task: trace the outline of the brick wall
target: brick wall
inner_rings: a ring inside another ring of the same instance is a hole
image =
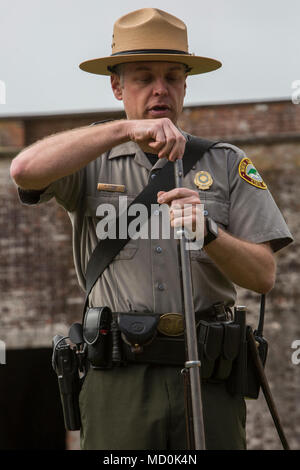
[[[286,137],[299,136],[300,122],[300,111],[299,106],[295,105],[288,101],[281,101],[277,102],[253,103],[246,103],[215,106],[192,107],[185,109],[180,122],[183,128],[189,129],[189,132],[205,137],[224,138],[229,141],[236,140],[249,140],[249,138],[267,138],[276,139]]]
[[[15,187],[9,176],[9,168],[12,156],[21,148],[47,135],[107,118],[121,118],[123,113],[92,113],[79,115],[49,116],[0,120],[0,238],[1,260],[0,274],[1,304],[1,337],[9,348],[50,346],[52,336],[58,333],[65,334],[70,323],[81,318],[83,294],[78,288],[73,264],[71,248],[71,231],[68,217],[61,208],[51,201],[43,206],[33,208],[23,207],[19,204]],[[291,363],[291,344],[296,339],[300,339],[300,326],[297,302],[300,296],[299,277],[300,141],[300,107],[289,102],[277,102],[253,103],[185,108],[180,121],[181,127],[190,132],[203,137],[227,141],[240,145],[262,173],[295,238],[294,246],[283,250],[277,256],[277,279],[276,286],[267,298],[267,313],[265,333],[270,342],[270,353],[266,369],[278,408],[293,448],[300,449],[300,408],[297,402],[300,390],[300,367]],[[280,445],[261,394],[259,401],[249,402],[248,437],[250,449],[280,449]],[[238,288],[239,302],[248,306],[249,320],[254,326],[257,320],[259,297],[255,294]]]

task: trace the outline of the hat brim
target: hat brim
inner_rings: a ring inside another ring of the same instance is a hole
[[[209,58],[185,54],[157,54],[146,53],[144,54],[125,54],[100,58],[92,59],[83,62],[78,66],[82,70],[90,73],[102,75],[111,75],[111,71],[107,68],[126,63],[151,61],[154,62],[161,61],[163,62],[180,63],[184,64],[191,69],[186,73],[189,75],[193,75],[205,73],[215,70],[221,67],[222,63],[217,60]]]

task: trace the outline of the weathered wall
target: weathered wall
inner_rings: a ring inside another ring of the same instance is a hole
[[[54,335],[60,333],[66,333],[67,324],[79,313],[82,302],[82,295],[77,285],[76,275],[73,266],[71,247],[71,227],[66,213],[53,202],[37,207],[20,206],[15,187],[10,180],[9,173],[10,159],[0,159],[0,194],[1,202],[0,233],[1,259],[0,286],[2,294],[1,311],[1,339],[5,341],[8,347],[16,348],[49,346]]]
[[[277,279],[275,287],[267,297],[266,308],[265,335],[269,341],[270,346],[266,371],[278,410],[291,445],[295,449],[300,449],[300,407],[298,402],[300,394],[300,365],[294,365],[291,360],[291,356],[294,351],[291,346],[295,339],[300,339],[300,324],[298,303],[300,294],[299,283],[300,264],[299,259],[299,245],[300,235],[299,231],[300,195],[300,143],[285,143],[272,145],[245,145],[244,148],[262,171],[261,172],[285,218],[295,238],[295,243],[277,254]],[[248,439],[250,448],[257,449],[281,449],[280,442],[278,438],[262,394],[257,401],[248,401]],[[256,319],[259,309],[259,296],[239,288],[239,295],[240,303],[247,305],[249,309],[249,318],[254,327],[257,323]]]
[[[0,338],[6,341],[8,348],[49,346],[53,335],[57,333],[66,333],[68,325],[81,317],[83,294],[78,288],[72,260],[70,223],[64,211],[53,202],[35,208],[23,207],[19,204],[15,187],[9,176],[10,161],[17,149],[51,133],[105,119],[106,115],[100,113],[87,115],[0,120],[0,244],[1,256],[0,277],[1,301]],[[300,106],[285,101],[272,103],[254,103],[186,108],[181,119],[181,127],[194,134],[235,143],[242,147],[261,172],[284,216],[295,238],[295,243],[278,254],[277,283],[267,299],[265,334],[270,343],[270,352],[266,369],[282,420],[293,448],[300,449],[300,409],[298,402],[300,391],[300,365],[293,365],[291,361],[292,350],[291,345],[295,339],[300,339],[300,326],[297,302],[300,294],[299,273],[300,145]],[[280,444],[262,396],[256,401],[248,401],[248,433],[249,449],[280,449]],[[239,303],[247,305],[249,312],[249,320],[255,327],[259,306],[259,295],[238,288]],[[112,113],[109,117],[119,118],[121,114]]]

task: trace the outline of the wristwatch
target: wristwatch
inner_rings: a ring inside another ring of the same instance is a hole
[[[218,237],[218,226],[216,222],[211,218],[209,217],[205,217],[206,230],[207,232],[204,238],[204,243],[203,245],[204,247],[214,240]]]

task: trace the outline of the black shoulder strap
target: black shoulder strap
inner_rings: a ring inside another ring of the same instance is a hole
[[[91,291],[97,280],[113,259],[126,244],[130,238],[123,239],[111,239],[107,238],[99,241],[90,258],[87,266],[86,277],[86,294],[84,308],[84,313],[88,304],[88,298]],[[134,204],[142,204],[147,207],[149,218],[151,214],[151,204],[157,204],[157,193],[160,191],[168,191],[174,188],[175,184],[174,175],[174,166],[173,162],[167,162],[155,178],[144,188],[127,208],[127,216],[128,226],[134,217],[128,215],[129,207]],[[192,167],[204,154],[208,149],[217,143],[215,142],[193,136],[188,136],[183,160],[184,176],[188,173]],[[119,218],[116,218],[116,233],[119,233]]]

